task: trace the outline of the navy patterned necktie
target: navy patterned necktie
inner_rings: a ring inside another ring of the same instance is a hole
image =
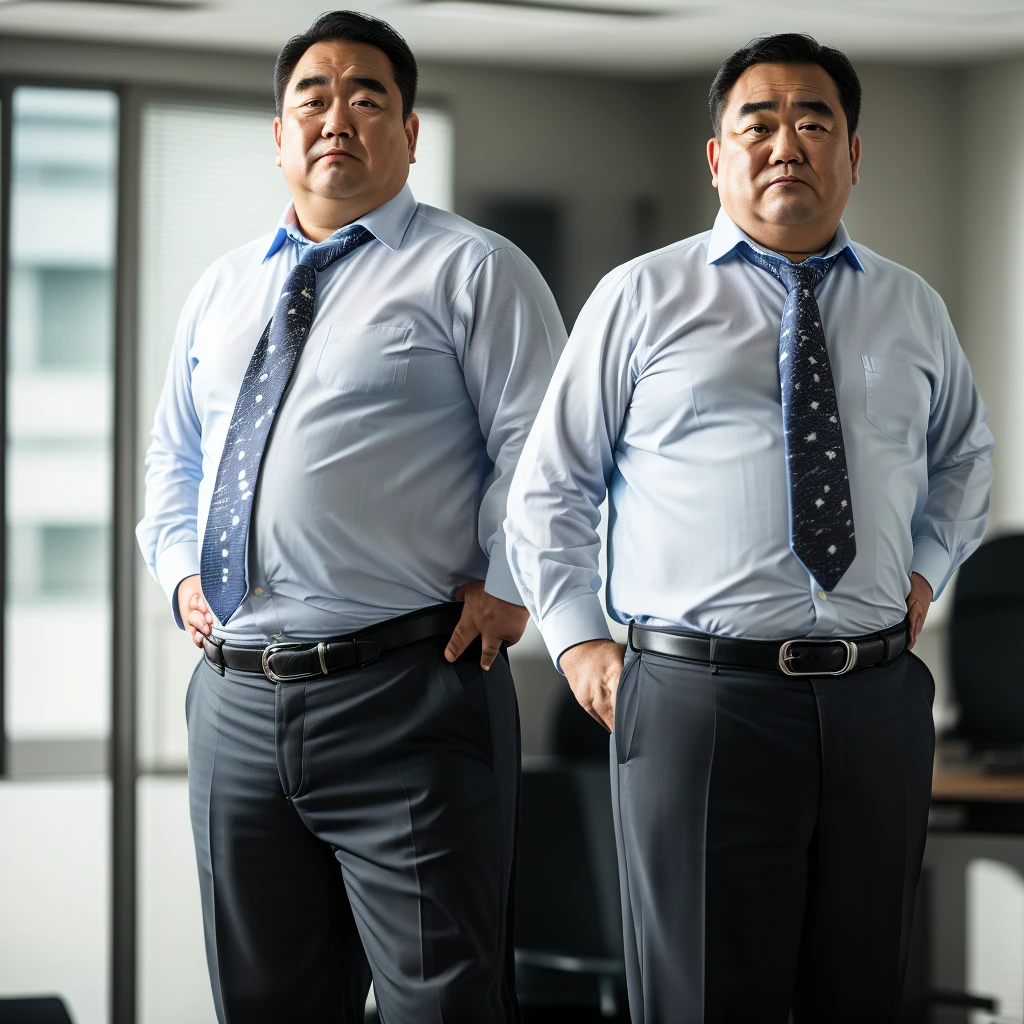
[[[824,591],[832,591],[853,561],[856,553],[851,493],[837,399],[815,289],[839,257],[813,257],[798,265],[764,253],[744,243],[738,248],[745,259],[779,279],[787,289],[778,350],[789,494],[791,550]]]
[[[227,432],[210,507],[201,554],[201,586],[207,602],[222,624],[228,621],[246,595],[245,557],[252,505],[260,464],[270,435],[272,424],[315,315],[317,274],[370,239],[372,234],[359,224],[342,229],[320,244],[308,246],[287,278],[274,313],[256,347],[246,371]]]

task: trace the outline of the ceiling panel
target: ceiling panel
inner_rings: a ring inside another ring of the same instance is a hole
[[[550,0],[531,0],[519,7],[504,0],[367,0],[362,9],[391,21],[407,38],[420,58],[529,64],[613,73],[662,74],[712,66],[752,36],[773,31],[807,31],[859,58],[971,62],[988,56],[1024,52],[1024,0],[846,0]],[[77,0],[0,0],[0,32],[22,33],[232,49],[276,51],[287,36],[302,29],[325,8],[324,0],[154,0],[142,3],[116,0],[100,3]]]

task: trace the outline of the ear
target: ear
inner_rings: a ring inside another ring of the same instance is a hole
[[[273,128],[276,151],[276,166],[282,167],[281,148],[281,142],[283,126],[282,121],[280,117],[275,117],[273,124]]]
[[[409,158],[409,163],[412,164],[416,162],[415,153],[418,139],[418,135],[420,124],[419,119],[417,114],[411,113],[405,123],[405,132],[407,141]]]
[[[713,187],[718,188],[718,173],[719,161],[721,150],[721,142],[716,138],[711,138],[707,144],[707,157],[712,177],[712,183]]]
[[[850,151],[852,170],[852,184],[855,185],[859,184],[859,166],[862,154],[861,139],[857,133],[851,138]]]

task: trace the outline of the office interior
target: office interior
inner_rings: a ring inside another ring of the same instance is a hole
[[[4,515],[0,785],[0,1001],[17,997],[59,995],[75,1024],[208,1024],[215,1019],[207,976],[187,801],[184,693],[196,659],[135,548],[132,528],[141,513],[142,457],[179,310],[198,274],[218,255],[274,228],[288,195],[274,163],[272,69],[277,47],[321,12],[322,2],[0,2],[0,317],[3,346]],[[988,544],[1024,532],[1024,251],[1024,4],[1013,0],[825,0],[822,4],[606,0],[416,0],[365,6],[405,33],[421,62],[421,145],[411,180],[417,198],[495,228],[522,246],[547,276],[568,326],[601,276],[629,258],[710,227],[718,206],[705,161],[708,85],[720,60],[757,33],[801,29],[850,53],[864,86],[862,175],[844,219],[854,239],[919,273],[943,295],[987,405],[997,444]],[[518,953],[525,1006],[554,1008],[552,1020],[627,1020],[616,941],[618,902],[602,739],[587,729],[532,627],[510,654],[521,707],[525,775]],[[1000,772],[948,771],[936,792],[904,1011],[905,1022],[1024,1022],[1024,774],[1010,754]],[[917,650],[937,678],[936,727],[954,737],[963,700],[950,652],[958,611],[955,579],[929,616]],[[998,603],[1003,651],[1024,625],[1024,565],[1012,544],[980,597]],[[992,663],[982,648],[972,680],[999,673],[993,690],[1018,744],[1024,743],[1024,717],[1013,700],[1024,674],[1013,659]],[[963,747],[947,742],[951,765]]]

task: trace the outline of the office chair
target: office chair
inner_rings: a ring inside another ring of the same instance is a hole
[[[34,998],[16,998],[12,999],[0,998],[0,1024],[72,1024],[72,1020],[62,1000],[57,997],[36,997]]]
[[[608,733],[577,705],[567,686],[552,723],[554,757],[530,760],[523,766],[515,948],[518,992],[526,1022],[541,1022],[628,1021],[618,880],[608,767]]]
[[[976,751],[1015,748],[1023,755],[1019,767],[1024,770],[1024,668],[1021,661],[1021,637],[1024,633],[1024,533],[999,537],[986,543],[960,568],[949,626],[952,686],[961,713],[952,735],[966,741]]]

